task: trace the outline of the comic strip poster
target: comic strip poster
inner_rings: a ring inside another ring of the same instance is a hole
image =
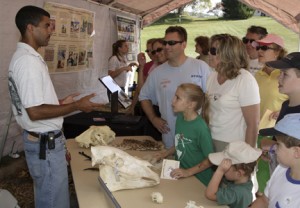
[[[135,55],[137,52],[137,46],[136,27],[136,20],[135,20],[120,16],[117,16],[117,23],[118,39],[126,40],[128,44],[129,48],[129,52],[127,56],[129,62],[130,61],[136,61],[136,57]]]
[[[46,2],[43,8],[50,13],[52,33],[48,46],[42,48],[39,51],[44,58],[48,66],[50,73],[56,73],[73,72],[81,70],[87,70],[89,65],[89,61],[91,61],[93,56],[93,41],[95,13],[90,11],[61,4]]]

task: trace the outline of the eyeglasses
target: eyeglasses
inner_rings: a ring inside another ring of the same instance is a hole
[[[179,41],[172,40],[168,41],[163,41],[163,45],[165,45],[166,47],[167,44],[171,46],[175,45],[179,43],[183,43],[185,41]]]
[[[145,50],[146,53],[150,53],[152,51],[148,49]]]
[[[272,48],[266,45],[261,45],[263,46],[256,46],[256,49],[257,51],[261,49],[261,50],[265,51],[269,49],[274,50],[276,49],[274,48]]]
[[[242,40],[244,44],[248,44],[246,43],[250,42],[250,44],[254,41],[256,40],[252,39],[249,39],[245,37],[243,37]]]
[[[210,54],[214,56],[217,54],[217,48],[213,47],[212,46],[209,50]]]
[[[152,55],[156,55],[155,54],[160,52],[163,51],[163,48],[157,48],[156,50],[152,50],[151,53]]]

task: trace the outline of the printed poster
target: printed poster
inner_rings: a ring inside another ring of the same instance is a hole
[[[118,16],[117,17],[117,26],[118,36],[118,40],[126,40],[128,44],[129,50],[127,57],[128,61],[136,61],[137,47],[137,40],[136,33],[137,35],[136,29],[137,31],[136,24],[136,20],[130,19],[126,17]]]
[[[89,61],[91,61],[93,56],[93,45],[94,25],[95,13],[90,11],[61,4],[46,2],[43,8],[50,13],[50,17],[53,30],[48,46],[44,47],[39,50],[47,64],[49,69],[49,73],[56,73],[73,72],[83,70],[87,70],[89,66]]]

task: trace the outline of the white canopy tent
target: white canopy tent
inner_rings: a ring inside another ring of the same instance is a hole
[[[111,53],[111,46],[113,42],[117,40],[115,15],[119,14],[136,20],[138,24],[137,27],[142,28],[152,23],[156,20],[173,10],[193,1],[191,0],[153,0],[149,1],[141,0],[51,0],[51,2],[55,2],[89,10],[95,12],[96,19],[95,22],[94,50],[93,52],[94,56],[93,63],[90,69],[86,71],[51,75],[57,94],[61,98],[71,93],[76,92],[88,93],[96,91],[100,94],[106,93],[106,91],[95,78],[107,73],[107,61]],[[0,62],[0,92],[1,96],[0,103],[0,157],[23,149],[22,145],[21,136],[22,131],[15,121],[11,113],[11,109],[7,83],[7,72],[10,60],[20,36],[14,22],[14,18],[16,13],[22,6],[29,5],[43,6],[46,0],[29,0],[25,1],[21,0],[2,0],[0,10],[2,17],[0,21],[0,27],[2,28],[0,32],[0,53],[1,57]],[[269,15],[290,29],[300,34],[300,0],[239,0],[242,2]]]

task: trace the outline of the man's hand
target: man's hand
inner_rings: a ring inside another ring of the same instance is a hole
[[[74,98],[80,95],[80,93],[74,93],[72,94],[71,94],[59,101],[61,105],[68,104],[75,102]]]
[[[89,100],[95,96],[97,95],[94,93],[92,94],[91,94],[81,98],[81,99],[75,102],[76,108],[81,111],[86,112],[90,112],[96,110],[101,107],[103,106],[103,104],[95,103],[94,103]]]
[[[157,128],[159,132],[165,134],[163,133],[168,133],[170,131],[170,127],[169,129],[167,122],[163,119],[159,117],[155,117],[151,119],[151,123],[153,124],[155,128]]]

